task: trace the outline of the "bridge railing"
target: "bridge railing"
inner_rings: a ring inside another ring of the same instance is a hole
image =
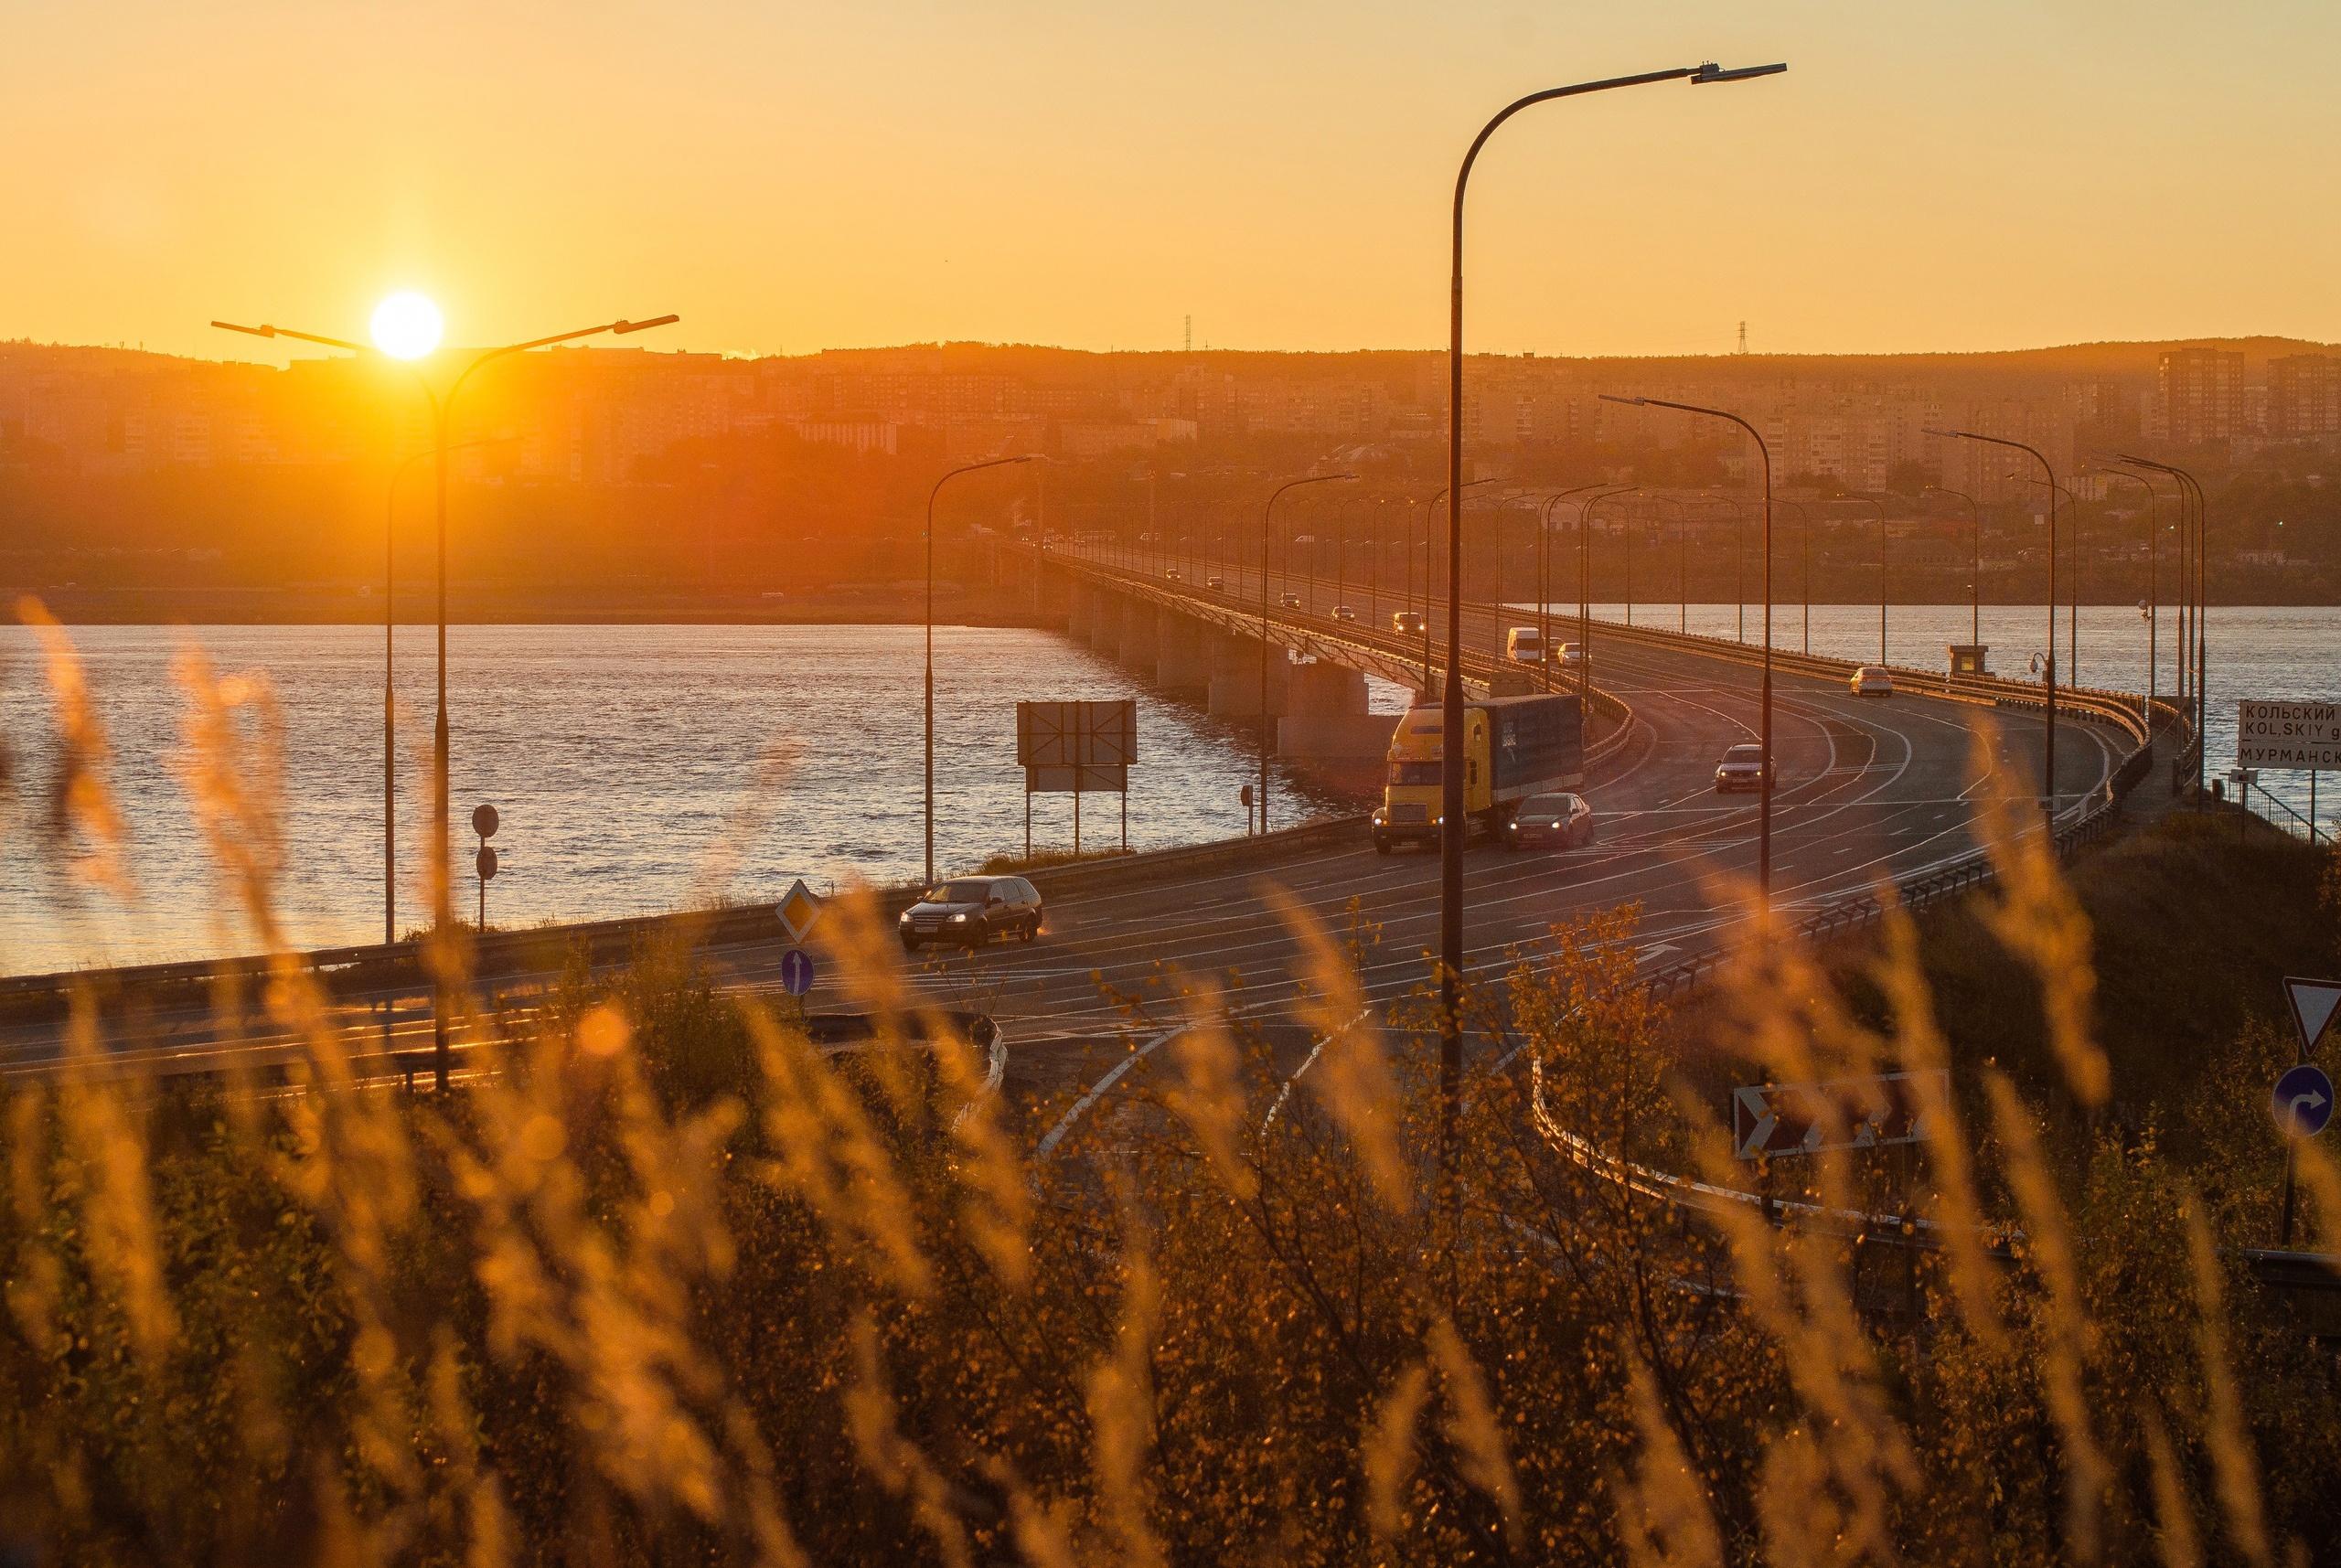
[[[1421,644],[1417,641],[1356,622],[1340,622],[1277,606],[1266,617],[1273,634],[1281,630],[1301,652],[1313,647],[1334,653],[1348,650],[1372,655],[1371,667],[1386,667],[1392,660],[1412,675],[1418,663]],[[1234,596],[1183,583],[1171,584],[1140,571],[1076,557],[1059,556],[1054,563],[1064,569],[1083,571],[1125,592],[1189,613],[1206,609],[1237,634],[1257,636],[1261,615],[1256,604],[1239,603]],[[1587,707],[1609,722],[1609,732],[1587,748],[1586,764],[1597,765],[1630,740],[1635,718],[1632,707],[1612,692],[1594,685],[1587,692]],[[1487,688],[1497,675],[1516,667],[1485,654],[1466,652],[1459,667],[1467,679]],[[1434,662],[1433,674],[1444,673]]]

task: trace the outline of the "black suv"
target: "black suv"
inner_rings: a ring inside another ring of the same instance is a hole
[[[901,914],[897,927],[906,952],[932,943],[978,947],[1004,935],[1029,943],[1038,935],[1044,921],[1042,896],[1026,880],[1012,876],[956,878],[925,891],[919,901]]]

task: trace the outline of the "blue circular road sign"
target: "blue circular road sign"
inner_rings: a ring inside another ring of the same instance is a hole
[[[783,955],[780,965],[781,984],[786,995],[802,997],[814,985],[816,967],[812,956],[802,949],[790,949]]]
[[[2331,1078],[2322,1068],[2305,1062],[2290,1069],[2278,1079],[2272,1094],[2272,1108],[2280,1130],[2292,1137],[2314,1137],[2322,1132],[2334,1116],[2335,1088]]]

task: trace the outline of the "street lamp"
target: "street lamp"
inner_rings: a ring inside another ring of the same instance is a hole
[[[1554,507],[1560,501],[1604,486],[1606,480],[1555,492],[1544,502],[1539,526],[1539,578],[1540,644],[1544,650],[1544,689],[1550,690],[1553,656],[1550,621],[1550,554],[1551,517]]]
[[[935,717],[934,642],[935,620],[935,515],[937,495],[953,477],[989,468],[1035,461],[1037,454],[1027,453],[990,459],[956,467],[940,475],[931,487],[926,507],[924,539],[925,573],[924,746],[925,885],[931,889],[935,883]]]
[[[1931,492],[1951,496],[1964,502],[1970,511],[1971,529],[1971,645],[1980,645],[1980,508],[1973,496],[1929,483],[1922,487],[1922,492]]]
[[[2057,606],[2057,523],[2054,499],[2057,490],[2054,468],[2039,450],[2015,440],[1970,432],[1924,426],[1923,434],[1966,440],[2026,453],[2039,464],[2051,494],[2050,537],[2047,555],[2048,579],[2047,597],[2047,643],[2043,671],[2045,695],[2043,795],[2046,827],[2053,833],[2056,814],[2057,788],[2055,775],[2056,695],[2055,623]]]
[[[1431,688],[1432,636],[1429,613],[1431,591],[1431,520],[1441,499],[1448,496],[1451,486],[1442,486],[1423,501],[1422,559],[1423,582],[1423,616],[1422,694],[1427,699]],[[1459,488],[1466,490],[1498,482],[1493,476],[1469,482]],[[1460,603],[1450,581],[1450,604]],[[1458,508],[1450,502],[1450,517],[1454,516]]]
[[[1580,503],[1578,526],[1580,567],[1579,617],[1580,625],[1579,692],[1582,707],[1589,701],[1593,652],[1592,618],[1590,614],[1590,574],[1591,554],[1589,525],[1593,507],[1605,500],[1635,493],[1639,485],[1625,485],[1606,490]]]
[[[1464,816],[1463,693],[1461,661],[1459,583],[1461,546],[1459,505],[1449,509],[1448,656],[1443,696],[1439,1005],[1440,1030],[1440,1138],[1442,1188],[1450,1187],[1455,1175],[1461,1076],[1459,982],[1463,961],[1463,858],[1468,824]],[[1473,139],[1458,169],[1451,212],[1448,485],[1459,496],[1463,484],[1465,205],[1470,176],[1480,150],[1504,122],[1531,106],[1563,98],[1670,80],[1708,83],[1746,80],[1786,70],[1783,63],[1728,70],[1704,61],[1696,66],[1574,84],[1534,92],[1513,101],[1491,118]]]
[[[1801,652],[1810,656],[1810,533],[1811,517],[1809,508],[1803,501],[1783,497],[1780,503],[1793,507],[1799,515],[1801,526],[1801,592],[1802,602],[1802,631]]]
[[[428,446],[407,455],[394,467],[387,487],[384,541],[384,728],[383,731],[384,805],[384,945],[396,942],[395,694],[394,688],[395,582],[394,539],[395,509],[399,486],[412,468],[425,458],[437,455]],[[457,443],[447,451],[460,451],[508,442],[512,437],[496,437]]]
[[[2144,719],[2150,739],[2153,731],[2153,709],[2157,688],[2159,588],[2158,572],[2159,495],[2153,484],[2143,475],[2119,467],[2106,467],[2097,471],[2102,477],[2125,479],[2139,484],[2149,504],[2147,536],[2149,549],[2149,590],[2144,607],[2148,631]]]
[[[2192,474],[2176,466],[2117,453],[2122,462],[2139,468],[2162,473],[2180,482],[2182,488],[2182,520],[2185,513],[2185,498],[2191,493],[2196,513],[2193,571],[2195,679],[2192,686],[2196,710],[2196,736],[2197,754],[2197,792],[2204,788],[2207,667],[2207,517],[2204,491]]]
[[[1885,509],[1882,501],[1868,496],[1850,496],[1855,503],[1869,505],[1876,510],[1878,528],[1879,603],[1880,645],[1879,665],[1884,666],[1890,664],[1887,652],[1887,622],[1888,580],[1887,551],[1888,532]]]
[[[1739,426],[1758,448],[1764,480],[1762,545],[1764,605],[1762,668],[1759,707],[1759,741],[1760,750],[1758,888],[1760,908],[1769,913],[1771,807],[1774,790],[1772,737],[1773,688],[1771,611],[1773,603],[1771,473],[1768,446],[1753,423],[1728,411],[1660,399],[1601,394],[1604,400],[1638,406],[1661,407],[1726,421]]]
[[[417,369],[416,379],[432,411],[436,469],[437,605],[436,610],[437,713],[434,725],[433,836],[434,930],[444,933],[452,924],[449,855],[449,721],[447,694],[447,464],[452,413],[456,397],[472,375],[492,361],[536,349],[605,334],[620,336],[675,323],[680,317],[672,314],[639,321],[622,319],[476,352],[441,393]],[[402,361],[416,362],[437,349],[440,314],[423,296],[401,293],[381,302],[369,323],[377,336],[372,350]],[[284,338],[364,355],[369,347],[357,342],[263,324],[257,326],[214,320],[213,327],[264,338]],[[434,988],[434,1088],[444,1093],[448,1087],[450,1060],[444,979]]]
[[[1263,508],[1262,539],[1263,566],[1260,583],[1260,641],[1257,786],[1259,832],[1265,836],[1268,829],[1269,763],[1272,724],[1269,709],[1269,588],[1267,570],[1272,517],[1276,501],[1286,492],[1304,485],[1356,479],[1355,474],[1342,474],[1306,476],[1286,482],[1271,492]]]

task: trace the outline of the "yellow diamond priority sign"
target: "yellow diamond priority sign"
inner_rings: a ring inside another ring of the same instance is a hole
[[[790,942],[801,944],[818,919],[823,910],[822,902],[799,878],[775,906],[776,918]]]

